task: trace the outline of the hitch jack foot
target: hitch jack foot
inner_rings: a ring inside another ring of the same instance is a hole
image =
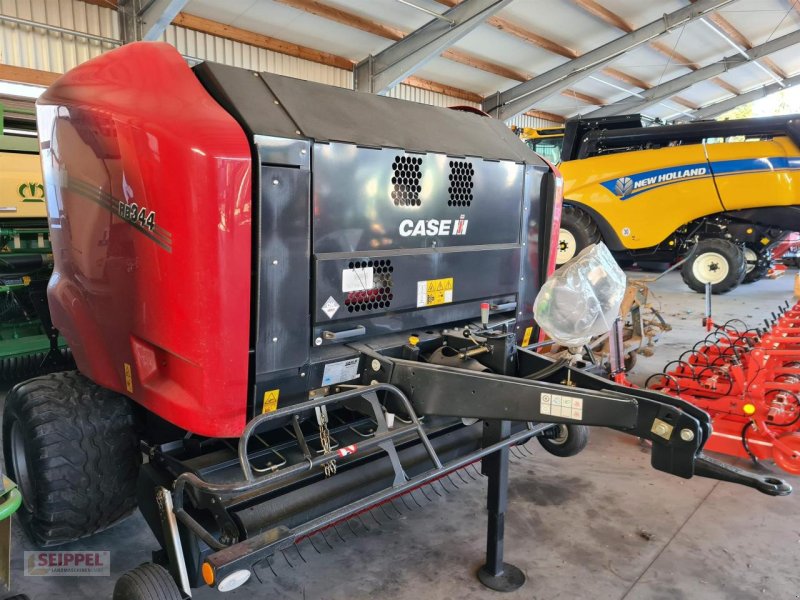
[[[483,472],[488,478],[488,494],[487,501],[488,515],[486,563],[478,572],[478,578],[483,585],[495,591],[506,592],[517,590],[525,583],[526,577],[520,569],[503,561],[504,521],[508,500],[509,448],[506,447],[483,458],[482,467]],[[509,437],[511,432],[510,421],[485,421],[484,447]]]
[[[494,591],[503,592],[509,592],[517,590],[524,585],[526,578],[523,572],[515,566],[502,562],[500,574],[492,574],[486,564],[478,570],[478,578],[481,583],[488,588]]]

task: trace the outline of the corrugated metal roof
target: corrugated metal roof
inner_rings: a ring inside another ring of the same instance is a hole
[[[609,66],[618,72],[613,76],[601,70],[571,86],[567,93],[556,92],[532,108],[566,117],[595,110],[594,98],[610,104],[642,91],[637,80],[651,87],[737,53],[733,41],[743,50],[800,29],[800,11],[791,0],[738,0],[709,17],[681,26],[657,39],[657,47],[645,43],[620,57]],[[637,0],[596,0],[592,2],[622,20],[622,25],[592,13],[581,0],[515,0],[496,15],[540,37],[553,45],[527,41],[489,24],[482,25],[454,45],[454,49],[529,77],[543,73],[569,60],[569,53],[583,54],[626,33],[621,27],[638,28],[688,4],[688,0],[662,0],[654,3]],[[387,48],[393,41],[310,13],[277,0],[190,0],[186,12],[358,60]],[[800,72],[800,57],[794,48],[775,53],[760,65],[745,65],[723,74],[718,82],[702,82],[646,110],[647,115],[664,118],[697,106],[704,106],[732,96],[731,87],[742,92]],[[439,57],[426,64],[415,75],[484,96],[516,86],[520,81]],[[324,4],[408,33],[430,20],[430,16],[395,0],[319,0]],[[444,13],[450,0],[414,0],[421,6]],[[742,49],[742,37],[748,45]]]

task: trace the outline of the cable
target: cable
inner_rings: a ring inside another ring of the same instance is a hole
[[[745,450],[755,464],[759,464],[759,460],[751,450],[748,443],[747,439],[746,434],[749,428],[753,426],[753,421],[748,421],[743,428],[741,434],[741,438],[742,444]]]

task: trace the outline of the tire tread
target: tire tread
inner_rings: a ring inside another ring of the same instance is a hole
[[[42,546],[51,546],[76,540],[104,530],[132,512],[136,505],[135,496],[136,477],[141,459],[135,427],[133,407],[127,398],[96,385],[74,370],[46,375],[20,383],[10,391],[6,400],[3,423],[4,450],[7,472],[12,472],[10,433],[13,422],[18,420],[25,438],[29,471],[36,490],[33,512],[21,508],[21,520],[34,542]]]

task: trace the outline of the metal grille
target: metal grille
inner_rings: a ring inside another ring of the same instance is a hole
[[[392,278],[393,268],[390,260],[368,260],[349,262],[349,269],[373,268],[373,287],[368,290],[349,292],[346,297],[344,303],[350,313],[389,308],[393,298],[392,289]]]
[[[472,195],[474,170],[472,163],[468,161],[462,161],[452,160],[449,162],[450,168],[450,172],[449,179],[450,181],[448,206],[463,207],[469,207],[473,199],[473,193]]]
[[[421,183],[421,166],[423,161],[420,157],[398,156],[395,157],[395,161],[392,166],[394,174],[392,178],[393,189],[391,196],[396,206],[421,206],[420,194],[422,190]]]

